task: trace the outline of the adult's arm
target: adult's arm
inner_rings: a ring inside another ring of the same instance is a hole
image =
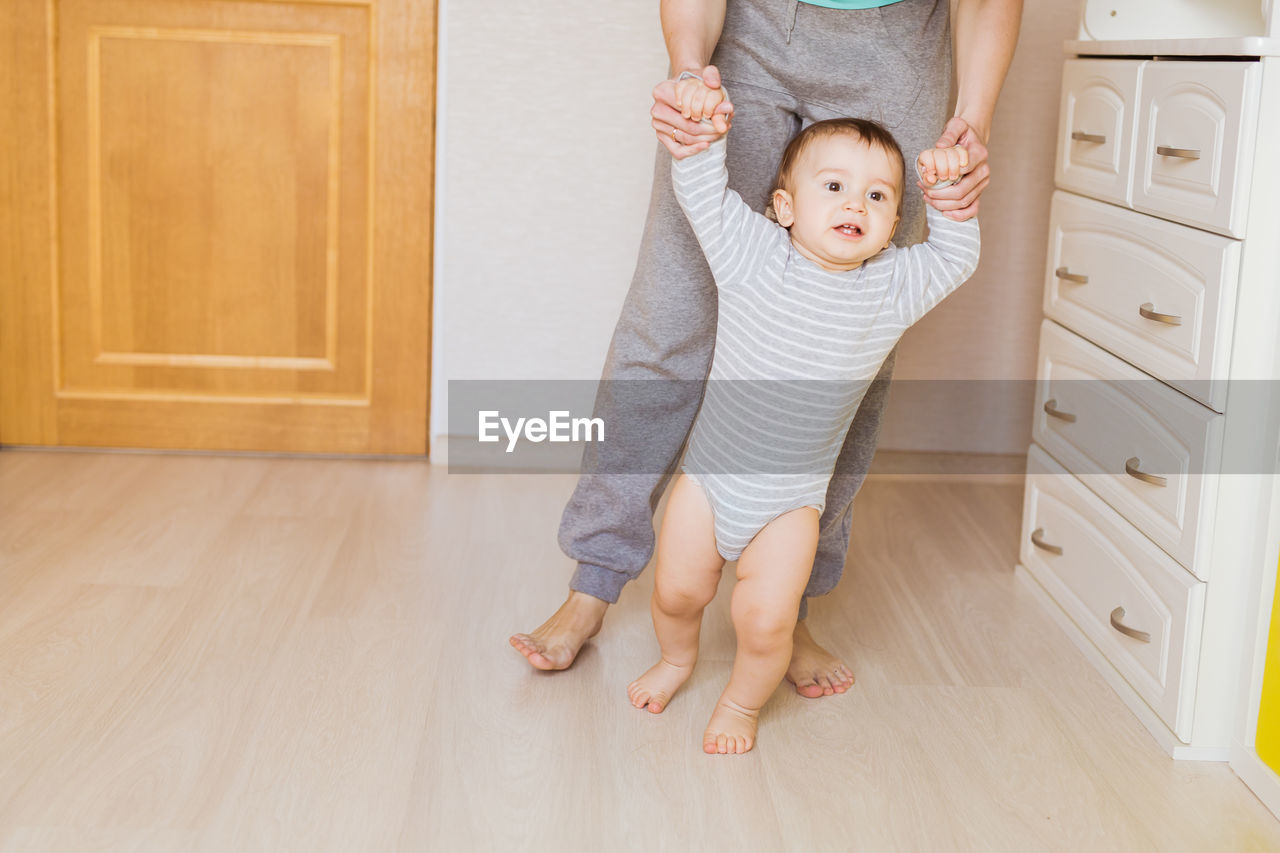
[[[661,0],[660,7],[661,25],[670,61],[671,77],[676,77],[682,72],[687,71],[699,74],[708,64],[720,37],[725,17],[726,0]]]
[[[708,64],[720,37],[724,22],[726,0],[660,0],[661,24],[670,64],[670,79],[661,82],[653,89],[652,125],[659,139],[677,159],[704,149],[727,129],[731,122],[732,106],[727,100],[717,108],[717,127],[713,130],[683,116],[676,95],[675,78],[685,71],[699,75],[710,89],[718,89],[721,83],[718,69]]]
[[[979,197],[989,182],[990,171],[987,162],[987,144],[996,103],[1012,59],[1018,36],[1024,0],[956,0],[952,21],[957,98],[956,114],[947,124],[936,146],[942,148],[959,144],[967,150],[972,168],[959,183],[941,190],[926,190],[926,197],[950,219],[961,220],[977,215]]]

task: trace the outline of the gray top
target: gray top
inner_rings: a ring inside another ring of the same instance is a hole
[[[675,193],[702,247],[719,290],[716,344],[706,395],[693,428],[685,467],[709,490],[717,519],[733,505],[750,504],[773,513],[777,502],[822,508],[827,484],[846,431],[872,379],[903,333],[971,275],[979,262],[978,221],[954,222],[928,207],[929,240],[907,248],[891,246],[850,272],[828,271],[796,251],[787,230],[748,207],[727,185],[724,138],[704,152],[672,163]]]

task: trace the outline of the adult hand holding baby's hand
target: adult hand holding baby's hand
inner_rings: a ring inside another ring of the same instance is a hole
[[[959,181],[952,185],[931,190],[923,180],[917,184],[923,191],[927,202],[953,221],[964,221],[977,215],[979,208],[978,198],[990,182],[990,170],[987,162],[988,153],[985,141],[979,131],[964,119],[957,115],[948,121],[935,147],[939,149],[949,149],[959,146],[967,153],[968,163]]]
[[[684,79],[664,80],[653,89],[654,104],[651,110],[652,124],[659,139],[677,160],[703,150],[726,133],[732,123],[733,107],[722,87],[718,68],[709,65],[701,71],[700,78],[684,74]]]
[[[962,146],[954,146],[950,148],[937,148],[924,150],[917,158],[917,169],[922,185],[928,189],[940,188],[958,183],[968,163],[968,153]]]

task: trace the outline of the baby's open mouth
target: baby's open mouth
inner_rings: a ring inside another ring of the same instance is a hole
[[[862,236],[862,228],[855,224],[844,224],[835,226],[835,230],[845,236],[853,237]]]

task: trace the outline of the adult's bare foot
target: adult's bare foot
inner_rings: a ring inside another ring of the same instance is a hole
[[[793,636],[793,652],[785,678],[795,685],[797,693],[808,698],[818,698],[845,692],[854,682],[853,672],[839,659],[817,643],[809,633],[804,620],[797,621]]]
[[[561,670],[570,667],[584,643],[599,632],[609,603],[587,594],[571,590],[568,598],[552,616],[532,633],[513,634],[509,639],[511,645],[526,656],[532,666],[542,670]]]

